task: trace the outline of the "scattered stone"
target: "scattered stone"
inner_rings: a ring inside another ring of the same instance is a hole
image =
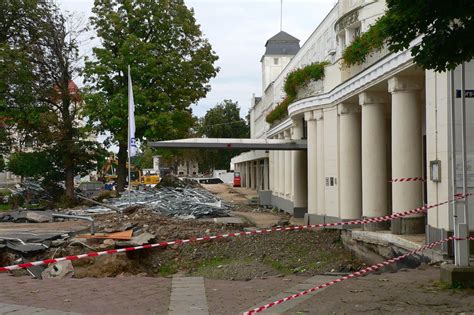
[[[51,222],[52,220],[52,215],[49,213],[45,212],[27,211],[26,215],[26,219],[30,222],[37,223],[42,223]]]
[[[51,278],[57,279],[72,278],[74,275],[74,268],[71,261],[62,261],[51,265],[46,269],[43,271],[41,275],[43,279],[53,279]]]
[[[289,221],[290,220],[284,219],[280,220],[277,222],[278,227],[279,226],[288,226],[290,224]]]

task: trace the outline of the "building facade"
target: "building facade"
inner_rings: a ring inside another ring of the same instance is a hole
[[[385,1],[363,0],[340,0],[300,48],[297,40],[287,34],[278,34],[267,42],[266,51],[262,59],[262,97],[252,97],[251,116],[251,138],[307,140],[307,151],[252,151],[239,155],[232,160],[235,170],[241,172],[243,185],[258,190],[263,204],[279,208],[300,217],[305,217],[309,224],[383,216],[449,200],[454,194],[462,192],[461,143],[461,67],[450,73],[439,73],[422,69],[415,65],[409,50],[390,54],[386,48],[371,55],[363,64],[343,68],[341,57],[343,50],[355,37],[364,32],[385,12]],[[445,204],[428,210],[427,214],[398,219],[385,223],[374,223],[363,227],[369,230],[389,230],[396,234],[426,233],[429,241],[441,239],[453,231],[453,205]],[[283,88],[287,74],[308,64],[327,61],[324,79],[309,84],[298,91],[297,99],[288,107],[288,117],[268,125],[265,118],[285,96]],[[474,97],[466,99],[468,190],[474,193]],[[474,61],[465,64],[465,86],[467,90],[474,88]],[[288,55],[277,49],[269,49],[269,46],[279,46],[282,40],[286,41]],[[455,104],[455,124],[451,124],[451,101]],[[452,166],[453,149],[456,153],[456,167]],[[470,225],[474,230],[474,215],[470,215]],[[468,202],[470,209],[474,209],[473,197]],[[453,130],[456,139],[452,145]],[[411,177],[413,181],[400,181]],[[412,45],[421,42],[419,37]]]

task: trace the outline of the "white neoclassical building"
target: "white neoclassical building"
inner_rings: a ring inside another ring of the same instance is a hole
[[[384,12],[386,1],[362,0],[340,0],[300,48],[299,40],[284,32],[279,33],[267,41],[266,50],[262,58],[262,97],[252,97],[251,116],[251,138],[307,140],[307,150],[273,150],[249,151],[232,159],[233,168],[242,174],[242,185],[259,190],[261,203],[278,208],[306,219],[310,223],[330,222],[387,215],[449,200],[454,194],[462,191],[460,158],[461,136],[461,72],[459,68],[453,71],[454,87],[451,82],[451,73],[439,73],[423,70],[415,65],[409,50],[393,53],[383,50],[374,54],[362,65],[342,68],[341,52],[357,35],[366,31]],[[396,234],[426,233],[429,241],[441,239],[453,231],[453,210],[451,205],[445,204],[428,210],[428,214],[394,220],[390,223],[369,224],[363,227],[369,230],[390,230]],[[287,75],[294,70],[315,62],[328,61],[323,79],[309,84],[300,91],[296,99],[288,108],[288,116],[270,125],[266,121],[266,116],[285,96],[283,88]],[[468,187],[470,192],[474,192],[474,100],[468,89],[474,89],[474,61],[466,64],[467,146]],[[453,100],[455,104],[455,147],[457,166],[451,167],[453,154],[450,107]],[[402,178],[420,178],[425,179],[405,182],[390,182]],[[474,207],[474,197],[468,201],[472,214]],[[470,215],[470,227],[474,230],[474,215]]]

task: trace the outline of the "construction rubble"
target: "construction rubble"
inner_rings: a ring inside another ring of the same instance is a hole
[[[231,205],[221,201],[211,193],[201,188],[175,188],[163,187],[163,188],[143,190],[134,190],[123,193],[120,198],[109,199],[102,201],[107,205],[120,209],[122,211],[131,205],[144,207],[150,210],[163,215],[183,219],[196,219],[206,217],[222,217],[229,216]],[[68,213],[81,215],[85,214],[102,213],[109,213],[114,211],[109,208],[100,206],[90,207],[91,208],[69,210]]]
[[[2,264],[21,263],[52,257],[56,255],[67,255],[73,252],[88,250],[100,250],[143,245],[152,242],[197,235],[205,231],[209,233],[215,233],[223,229],[242,229],[246,224],[218,223],[215,218],[228,217],[233,206],[229,203],[224,202],[198,184],[184,183],[172,183],[168,186],[162,184],[154,188],[146,188],[123,193],[120,197],[105,199],[93,206],[81,206],[71,209],[58,209],[48,210],[43,208],[10,210],[0,213],[0,260]],[[28,204],[29,208],[39,200],[50,200],[51,196],[38,184],[31,182],[26,182],[11,189],[13,196],[18,195],[33,202]],[[47,268],[38,266],[28,269],[29,274],[38,279],[71,277],[74,273],[73,265],[66,265],[52,265]]]

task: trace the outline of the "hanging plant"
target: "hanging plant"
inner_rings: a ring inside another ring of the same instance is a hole
[[[320,80],[324,78],[324,67],[330,63],[328,61],[313,63],[302,68],[293,71],[288,74],[286,78],[284,86],[284,90],[287,95],[266,117],[266,121],[271,124],[280,119],[288,115],[287,109],[290,104],[294,102],[297,96],[298,90],[307,85],[311,80],[316,81]]]
[[[369,30],[360,36],[354,39],[352,43],[344,49],[342,56],[343,62],[343,67],[349,67],[354,65],[358,65],[364,63],[371,54],[382,49],[388,37],[386,29],[386,20],[385,16],[377,20],[377,22],[370,27]]]

